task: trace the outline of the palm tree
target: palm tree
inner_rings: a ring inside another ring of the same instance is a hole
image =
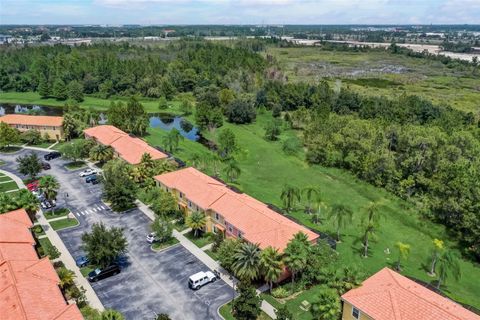
[[[164,137],[163,142],[166,148],[169,152],[171,152],[175,151],[178,147],[180,141],[184,140],[184,138],[176,128],[174,128]]]
[[[246,242],[243,242],[237,249],[234,253],[234,261],[232,265],[232,268],[236,276],[242,280],[250,282],[258,277],[260,274],[261,269],[260,260],[261,251],[258,245]]]
[[[445,251],[438,259],[438,268],[439,272],[437,284],[437,289],[440,289],[441,284],[444,283],[449,275],[453,276],[458,282],[461,276],[460,264],[459,266],[458,257],[449,251]]]
[[[376,232],[378,228],[380,219],[382,217],[379,211],[378,203],[374,202],[370,202],[368,206],[366,207],[367,217],[363,219],[364,234],[363,235],[364,257],[368,257],[369,238],[376,237]]]
[[[407,259],[410,252],[410,246],[411,245],[400,242],[396,242],[395,246],[398,250],[398,257],[395,268],[397,271],[401,271],[401,259]]]
[[[73,116],[72,114],[67,112],[68,113],[64,113],[62,126],[63,126],[64,133],[66,140],[70,140],[76,131],[77,127],[77,121]]]
[[[89,157],[94,161],[99,161],[100,163],[104,163],[112,159],[114,154],[113,149],[112,147],[100,144],[97,144],[91,148],[89,153]]]
[[[317,297],[317,301],[312,304],[312,313],[316,319],[329,320],[337,320],[341,311],[341,305],[339,297],[337,292],[329,288],[324,288]]]
[[[124,316],[119,312],[115,310],[111,309],[106,309],[108,310],[105,310],[101,313],[100,320],[125,320]]]
[[[303,270],[304,270],[307,265],[307,260],[310,249],[308,239],[308,237],[306,242],[305,237],[297,233],[294,238],[290,240],[284,252],[284,262],[287,267],[292,273],[292,291],[295,280],[296,275]]]
[[[240,168],[235,160],[231,160],[229,161],[228,161],[224,169],[224,171],[230,182],[234,182],[238,177],[241,173],[241,169]]]
[[[284,186],[280,197],[283,202],[284,206],[288,213],[291,210],[294,205],[296,201],[300,201],[301,195],[300,197],[300,192],[298,188],[287,184]]]
[[[59,286],[62,288],[64,288],[73,284],[75,276],[75,273],[72,271],[64,267],[62,267],[57,270],[57,271],[60,281]]]
[[[312,186],[307,186],[302,190],[302,194],[304,195],[307,200],[307,206],[305,211],[309,214],[312,213],[312,205],[314,201],[319,202],[321,202],[321,197],[319,188]]]
[[[434,239],[433,242],[432,258],[430,270],[429,275],[431,276],[435,276],[435,274],[436,264],[441,253],[443,252],[444,248],[444,243],[443,241],[438,239]]]
[[[50,201],[55,200],[58,193],[58,190],[60,186],[57,180],[52,176],[48,175],[49,176],[44,176],[40,178],[39,183],[39,187],[43,192],[46,199]]]
[[[206,219],[204,214],[200,212],[194,212],[187,216],[187,217],[185,222],[187,226],[191,228],[194,232],[194,236],[197,237],[198,235],[198,231],[205,227],[206,223]]]
[[[340,228],[345,227],[346,227],[346,225],[352,221],[353,213],[352,209],[349,207],[345,205],[341,204],[334,204],[329,214],[329,219],[334,219],[334,223],[336,226],[337,242],[340,242]]]
[[[269,246],[262,251],[260,257],[260,262],[261,268],[263,272],[265,281],[269,284],[269,291],[271,292],[273,286],[273,282],[277,282],[283,270],[282,257],[278,250],[278,249]]]
[[[149,153],[146,152],[142,154],[140,162],[140,165],[146,168],[153,169],[155,166],[155,162],[152,157]]]
[[[33,220],[34,217],[39,208],[39,203],[40,203],[37,197],[26,189],[23,189],[18,192],[13,200],[17,206],[17,207],[25,209],[32,220]],[[0,203],[2,203],[1,199],[0,198]]]

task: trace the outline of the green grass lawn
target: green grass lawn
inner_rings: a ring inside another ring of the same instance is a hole
[[[222,317],[226,320],[235,320],[235,317],[231,314],[231,310],[232,306],[230,301],[229,303],[224,305],[220,307],[219,312]],[[259,316],[258,316],[256,320],[270,320],[273,318],[270,318],[267,314],[262,311],[261,312]]]
[[[41,148],[47,148],[53,144],[55,142],[48,141],[46,142],[42,142],[38,144],[29,144],[29,146],[31,146]]]
[[[210,250],[208,250],[203,251],[213,259],[216,261],[218,260],[218,254],[209,249]]]
[[[94,270],[94,267],[92,266],[87,266],[80,268],[80,270],[83,276],[86,277],[87,277],[90,272]]]
[[[179,243],[179,241],[175,238],[173,237],[168,241],[160,243],[156,242],[157,243],[152,244],[151,248],[156,251],[159,251]]]
[[[60,217],[67,216],[70,212],[71,211],[66,208],[60,208],[62,209],[57,209],[53,211],[51,210],[46,211],[45,210],[44,215],[47,220]]]
[[[14,153],[20,151],[22,148],[18,146],[10,146],[6,147],[0,148],[0,153]]]
[[[13,181],[11,178],[5,175],[0,175],[0,183],[3,182],[9,181]]]
[[[42,99],[37,92],[0,92],[0,103],[25,104],[46,106],[61,107],[65,105],[66,101],[58,101],[54,98]],[[114,97],[107,99],[103,99],[89,96],[85,96],[83,102],[79,103],[81,107],[99,111],[106,111],[110,105],[111,101],[126,101],[127,99],[123,97],[120,98]],[[170,108],[166,110],[161,110],[158,108],[159,100],[146,98],[141,98],[140,100],[148,113],[169,112],[169,113],[182,114],[179,110],[180,102],[178,101],[169,101]]]
[[[39,251],[43,251],[41,253],[42,258],[46,256],[47,248],[49,248],[53,247],[53,246],[50,241],[47,237],[41,239],[40,240],[39,238],[38,243],[42,249]]]
[[[340,261],[345,265],[355,265],[360,269],[371,275],[386,266],[391,266],[396,259],[395,243],[400,241],[411,245],[411,253],[405,264],[403,274],[428,282],[435,280],[428,276],[425,270],[434,238],[445,240],[448,246],[455,250],[457,244],[450,240],[444,227],[421,217],[411,204],[383,190],[361,181],[351,174],[343,170],[306,164],[303,152],[295,156],[286,156],[281,149],[281,141],[297,133],[291,130],[284,131],[277,142],[264,141],[264,126],[271,116],[259,115],[255,124],[245,125],[233,125],[226,122],[223,127],[231,129],[236,135],[241,151],[236,157],[242,172],[235,186],[259,200],[282,207],[280,196],[283,185],[287,183],[302,188],[309,185],[318,186],[322,191],[324,201],[329,208],[336,203],[348,204],[354,211],[353,222],[342,232],[343,242],[337,245],[337,249],[340,254]],[[458,281],[449,278],[443,292],[458,301],[480,307],[480,282],[476,281],[480,276],[480,268],[469,260],[461,260],[462,278]],[[364,208],[372,201],[382,201],[381,210],[385,218],[381,223],[377,241],[371,244],[370,257],[366,259],[362,258],[360,252],[362,248],[358,240],[362,233],[359,224],[365,212]],[[179,149],[173,154],[190,164],[193,154],[210,154],[209,150],[199,144],[185,139],[180,142]],[[331,234],[335,231],[334,225],[328,221],[320,225],[313,224],[308,216],[298,209],[291,215],[313,229]],[[166,134],[163,130],[150,128],[146,138],[149,143],[161,146],[162,137]],[[212,168],[205,168],[206,173],[212,174]],[[390,249],[391,255],[383,253],[386,248]],[[208,133],[206,138],[213,138]]]
[[[73,170],[72,171],[80,169],[85,167],[88,165],[83,161],[76,161],[68,163],[64,166],[69,170]]]
[[[58,230],[63,229],[69,227],[77,226],[79,224],[77,219],[73,218],[67,218],[59,220],[49,222],[51,226],[54,230]]]
[[[194,243],[197,247],[201,248],[208,244],[212,243],[214,239],[212,238],[214,238],[213,234],[209,233],[201,233],[199,232],[197,237],[195,237],[193,231],[187,232],[189,233],[184,234],[184,236]]]
[[[18,189],[18,185],[12,180],[12,181],[4,183],[0,183],[0,192],[5,192]]]
[[[0,166],[3,166],[5,163],[3,160],[0,160]]]

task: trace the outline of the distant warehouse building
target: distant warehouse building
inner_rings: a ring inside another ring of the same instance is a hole
[[[139,164],[144,153],[146,153],[150,155],[153,160],[167,159],[168,155],[152,147],[146,142],[139,138],[131,136],[125,132],[111,125],[102,125],[90,128],[84,130],[85,139],[92,139],[100,144],[112,147],[116,155],[127,162],[133,165]]]
[[[0,117],[0,122],[4,122],[12,127],[17,129],[22,132],[29,130],[36,130],[40,132],[43,138],[47,133],[51,140],[58,140],[56,141],[64,140],[63,117],[57,116],[39,116],[19,114],[8,114]]]

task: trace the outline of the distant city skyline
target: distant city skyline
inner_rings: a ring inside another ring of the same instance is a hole
[[[0,24],[107,24],[112,25],[135,24],[149,25],[154,24],[247,24],[251,25],[262,24],[480,24],[480,0],[0,0]]]

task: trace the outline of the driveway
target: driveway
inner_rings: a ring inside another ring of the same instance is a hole
[[[127,255],[121,264],[122,272],[115,276],[105,279],[93,284],[93,288],[106,308],[113,308],[123,313],[127,319],[154,319],[155,313],[167,313],[174,319],[221,319],[217,313],[217,309],[232,298],[233,290],[222,280],[209,284],[197,291],[189,290],[187,283],[188,277],[196,272],[209,270],[206,266],[187,250],[179,244],[160,252],[152,251],[145,238],[149,230],[150,221],[138,208],[122,214],[112,212],[101,200],[101,185],[86,184],[78,175],[78,170],[73,172],[64,168],[66,161],[59,159],[51,160],[52,169],[46,172],[55,176],[61,185],[58,201],[59,206],[67,206],[80,222],[79,226],[57,232],[74,258],[83,254],[81,247],[81,235],[90,229],[93,223],[102,222],[108,226],[122,227],[129,243]],[[17,174],[15,158],[26,150],[14,155],[0,155],[0,159],[7,163],[1,168]],[[42,158],[44,153],[36,151]]]

